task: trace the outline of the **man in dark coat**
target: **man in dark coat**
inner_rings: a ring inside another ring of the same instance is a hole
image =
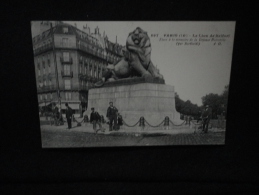
[[[72,110],[68,105],[68,103],[65,104],[66,108],[66,116],[68,125],[68,129],[71,129],[72,125],[71,126],[73,111]]]
[[[117,116],[118,110],[114,105],[113,107],[113,102],[110,102],[109,105],[110,105],[107,110],[107,115],[106,115],[109,120],[109,131],[113,131],[111,130],[116,129],[117,125]],[[114,122],[114,126],[113,124]]]
[[[90,122],[93,123],[93,128],[95,132],[96,133],[97,133],[96,126],[96,124],[98,124],[101,131],[104,132],[104,130],[106,129],[102,128],[101,121],[101,117],[98,112],[96,112],[94,108],[91,108],[91,112],[92,110],[90,117]]]
[[[202,114],[203,125],[203,129],[204,133],[207,133],[208,131],[208,126],[212,115],[212,111],[210,107],[208,106],[210,105],[206,105],[206,106]]]

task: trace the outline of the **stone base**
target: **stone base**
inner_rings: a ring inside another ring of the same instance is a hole
[[[154,126],[159,124],[163,121],[166,116],[168,116],[170,120],[174,122],[174,124],[181,124],[180,115],[175,108],[175,98],[174,87],[169,85],[153,83],[142,83],[138,84],[127,85],[108,87],[89,89],[88,106],[88,113],[89,115],[93,106],[98,113],[106,118],[107,109],[111,100],[114,106],[118,109],[124,120],[128,125],[133,125],[143,116],[149,124],[154,125]]]
[[[101,87],[105,87],[120,86],[131,85],[135,84],[146,83],[152,83],[161,84],[165,84],[165,83],[164,79],[162,79],[155,77],[146,77],[148,78],[142,77],[132,77],[128,78],[120,79],[108,82],[105,82],[103,86]]]

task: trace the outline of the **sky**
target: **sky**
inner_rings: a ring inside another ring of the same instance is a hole
[[[82,30],[85,25],[89,26],[92,34],[97,25],[102,35],[104,30],[110,41],[115,42],[117,37],[117,42],[122,45],[125,45],[129,33],[133,31],[137,27],[139,27],[146,31],[150,37],[152,50],[151,53],[151,59],[154,65],[156,65],[160,72],[164,77],[166,84],[174,86],[175,90],[182,100],[190,100],[193,104],[202,105],[201,97],[211,93],[221,94],[224,90],[224,86],[229,84],[234,36],[235,22],[167,22],[163,21],[149,22],[102,22],[82,21],[78,22],[72,21],[63,21],[73,25],[76,23],[78,29]],[[223,41],[219,41],[218,40],[214,46],[215,41],[201,42],[199,46],[195,45],[184,45],[185,40],[182,45],[176,45],[177,41],[169,41],[169,38],[165,37],[164,34],[178,34],[178,39],[180,34],[186,35],[188,39],[193,38],[194,40],[193,34],[200,36],[215,34],[219,34],[230,35]],[[160,41],[160,38],[167,39],[167,41]],[[157,37],[151,36],[155,34],[159,35]],[[217,44],[221,42],[221,46]]]

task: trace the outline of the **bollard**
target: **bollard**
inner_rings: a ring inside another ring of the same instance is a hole
[[[169,127],[169,117],[167,115],[164,120],[164,125],[166,130],[167,129],[168,131]]]
[[[145,120],[143,116],[141,118],[140,116],[139,125],[141,128],[141,130],[144,130],[145,124]]]
[[[88,115],[85,115],[84,118],[84,123],[88,123],[89,121]]]
[[[101,115],[101,123],[105,123],[106,122],[103,115]]]

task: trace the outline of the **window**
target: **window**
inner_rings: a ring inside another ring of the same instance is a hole
[[[69,52],[63,52],[63,60],[66,62],[70,61],[69,60]]]
[[[66,89],[71,89],[71,80],[64,80],[65,88]]]
[[[65,92],[65,99],[67,100],[71,100],[72,98],[72,93],[70,92]]]
[[[83,88],[83,80],[81,80],[81,85]]]
[[[47,55],[48,64],[50,67],[50,54]]]
[[[38,95],[40,96],[40,100],[43,100],[42,95]]]
[[[70,65],[64,65],[64,75],[70,75]]]
[[[50,88],[52,86],[52,82],[50,78],[49,82]]]
[[[41,74],[40,68],[40,64],[38,64],[38,73],[39,77]]]
[[[53,97],[52,93],[50,93],[50,94],[50,98],[52,101]]]
[[[63,27],[63,33],[66,33],[64,34],[68,33],[68,27]]]
[[[43,74],[47,73],[45,71],[45,65],[43,68]]]
[[[68,38],[62,38],[62,46],[67,47],[68,45]]]
[[[44,80],[44,86],[47,86],[47,82],[48,81]]]
[[[48,98],[47,94],[45,94],[45,100],[49,99]]]
[[[91,77],[92,75],[92,69],[90,65],[89,69],[89,73]]]

